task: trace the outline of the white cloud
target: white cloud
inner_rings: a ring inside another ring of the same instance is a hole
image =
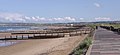
[[[37,19],[43,21],[47,19],[43,17],[41,18],[38,16],[36,16]]]
[[[47,18],[36,16],[31,16],[33,17],[26,16],[22,14],[16,13],[0,13],[0,22],[40,22],[38,23],[44,22],[42,23],[49,22],[72,22],[76,21],[76,18],[68,17],[64,17],[60,18],[62,17],[54,18]]]
[[[61,18],[51,18],[52,21],[59,22],[72,22],[76,21],[76,19],[71,17],[65,17]]]
[[[74,18],[68,17],[63,18],[67,21],[76,21],[76,19]]]
[[[95,6],[99,8],[100,7],[102,6],[98,3],[94,3]]]
[[[80,20],[84,20],[84,18],[79,18]]]
[[[66,17],[60,18],[62,17],[54,18],[47,18],[41,17],[43,18],[38,17],[34,17],[35,20],[48,22],[71,22],[77,20],[75,18],[67,17]]]
[[[62,18],[54,18],[50,20],[57,21],[64,21],[64,19]]]
[[[22,15],[18,13],[0,13],[0,18],[1,20],[0,21],[2,22],[6,21],[5,22],[7,21],[8,22],[25,22],[24,18],[23,20],[23,15]]]
[[[30,20],[31,18],[26,16],[24,17],[26,20]]]
[[[102,17],[97,17],[99,18],[95,18],[95,20],[100,21],[110,21],[111,19],[112,18]]]

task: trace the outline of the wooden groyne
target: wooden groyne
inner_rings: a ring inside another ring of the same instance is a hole
[[[12,32],[10,36],[7,36],[0,38],[0,40],[17,40],[30,39],[41,39],[50,38],[54,38],[67,37],[75,36],[85,34],[90,33],[90,32],[92,29],[88,27],[83,27],[85,28],[75,28],[61,29],[57,29],[49,30],[45,31],[47,30],[40,32],[41,31],[33,32]]]

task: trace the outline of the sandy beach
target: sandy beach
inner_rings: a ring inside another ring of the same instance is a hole
[[[76,45],[84,39],[86,35],[84,35],[80,36],[68,37],[60,38],[46,39],[41,39],[27,40],[19,40],[21,41],[17,44],[10,46],[4,47],[0,47],[0,55],[41,55],[45,54],[50,55],[66,55],[70,53],[73,49],[73,47],[74,49]]]

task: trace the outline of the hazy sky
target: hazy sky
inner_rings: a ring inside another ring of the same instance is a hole
[[[0,22],[33,22],[46,23],[47,21],[47,23],[51,22],[49,23],[58,22],[81,22],[88,21],[86,22],[91,21],[103,21],[116,20],[120,20],[120,0],[0,0]]]

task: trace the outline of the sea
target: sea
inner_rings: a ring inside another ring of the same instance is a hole
[[[4,32],[5,31],[15,31],[28,30],[39,30],[46,29],[48,27],[46,26],[38,26],[40,27],[32,26],[0,26],[0,31]]]
[[[19,43],[19,41],[8,41],[2,40],[4,41],[0,41],[0,47],[4,47],[13,45],[14,44]]]

